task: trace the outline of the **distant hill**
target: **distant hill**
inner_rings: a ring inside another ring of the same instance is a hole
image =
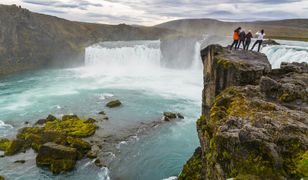
[[[14,5],[10,6],[4,5],[0,5],[0,75],[22,71],[47,67],[62,67],[83,65],[84,59],[84,48],[92,44],[102,41],[129,40],[148,40],[157,39],[174,31],[153,27],[134,27],[123,24],[117,25],[91,24],[91,23],[74,22],[51,16],[31,12],[28,10]]]
[[[286,39],[295,40],[299,40],[308,41],[308,19],[296,19],[273,21],[267,21],[245,22],[226,22],[210,19],[184,19],[180,20],[177,20],[164,23],[155,26],[155,27],[164,28],[180,31],[187,34],[206,34],[204,33],[219,35],[232,35],[234,29],[240,26],[247,30],[251,30],[254,32],[262,30],[260,29],[265,29],[268,38]]]

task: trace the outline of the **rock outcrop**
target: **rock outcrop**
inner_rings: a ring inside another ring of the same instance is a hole
[[[299,179],[308,176],[307,156],[308,152],[308,115],[307,111],[308,83],[307,63],[282,64],[281,69],[271,71],[266,58],[262,54],[241,51],[231,52],[217,45],[212,45],[202,51],[205,73],[205,86],[203,100],[203,114],[197,122],[197,129],[200,142],[200,147],[184,167],[178,179],[225,179],[229,178],[244,179]]]
[[[74,169],[76,162],[78,158],[78,153],[76,149],[53,143],[46,143],[39,149],[38,154],[36,158],[36,164],[39,166],[45,167],[45,166],[49,168],[49,169],[52,173],[57,174],[62,173],[60,172],[70,171]]]
[[[74,169],[75,164],[78,159],[81,159],[86,156],[91,149],[91,144],[81,138],[93,136],[97,128],[95,119],[88,120],[84,120],[75,115],[64,115],[61,120],[49,115],[43,125],[27,127],[20,129],[15,139],[12,140],[8,139],[0,139],[0,150],[4,151],[6,156],[11,156],[31,148],[38,153],[36,160],[38,166],[47,166],[55,174],[56,174]]]

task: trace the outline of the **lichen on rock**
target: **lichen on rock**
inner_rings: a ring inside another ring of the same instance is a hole
[[[251,58],[251,52],[232,52],[217,45],[211,45],[201,52],[204,64],[204,85],[202,115],[197,122],[197,129],[201,148],[201,158],[195,153],[185,166],[179,178],[186,179],[199,179],[196,174],[203,179],[226,179],[230,178],[239,179],[299,179],[307,176],[308,124],[308,90],[308,65],[304,63],[282,64],[280,70],[270,70],[262,55],[254,54]]]

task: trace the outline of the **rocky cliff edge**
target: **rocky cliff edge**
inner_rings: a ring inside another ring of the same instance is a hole
[[[279,70],[271,70],[269,62],[263,54],[243,51],[231,51],[218,45],[210,45],[201,52],[204,65],[204,85],[202,115],[197,122],[197,129],[200,141],[200,146],[184,167],[178,179],[226,179],[230,178],[241,179],[299,179],[308,176],[308,69],[308,65],[304,63],[282,64]]]

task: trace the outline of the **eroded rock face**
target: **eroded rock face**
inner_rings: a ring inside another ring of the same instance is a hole
[[[207,113],[211,106],[214,99],[221,91],[230,86],[241,86],[249,84],[257,84],[259,79],[265,74],[271,71],[271,66],[267,59],[265,55],[255,52],[249,51],[231,51],[219,45],[211,45],[201,51],[201,54],[204,66],[204,79],[203,102],[203,113]]]
[[[307,107],[308,109],[307,97],[308,81],[307,64],[282,64],[281,69],[270,71],[266,65],[262,71],[261,69],[264,59],[254,59],[255,63],[249,63],[246,65],[245,61],[234,61],[231,59],[232,66],[227,66],[223,72],[234,72],[229,76],[222,79],[217,69],[222,70],[217,63],[217,59],[221,59],[222,53],[225,60],[233,55],[229,52],[218,46],[211,46],[207,48],[211,56],[203,56],[205,69],[205,83],[205,87],[203,99],[203,113],[197,124],[197,128],[200,141],[201,156],[195,153],[185,166],[179,178],[184,179],[215,179],[235,178],[240,179],[297,179],[308,176],[307,172],[308,136],[308,118]],[[256,79],[243,82],[240,76],[233,76],[244,70],[242,69],[233,67],[249,67],[253,70],[256,65],[260,71],[247,71],[243,73]],[[207,65],[211,66],[210,70]],[[214,96],[209,99],[210,95]]]

